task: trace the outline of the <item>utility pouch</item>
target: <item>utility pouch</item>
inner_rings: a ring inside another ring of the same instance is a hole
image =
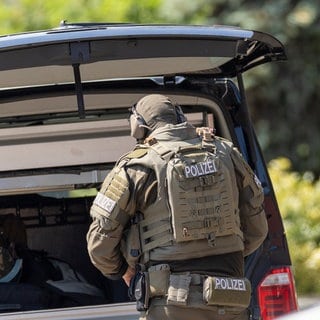
[[[143,271],[139,270],[135,275],[133,278],[130,283],[129,292],[129,296],[131,300],[135,300],[136,302],[136,307],[137,311],[145,311],[148,309],[149,305],[149,282],[148,273]]]
[[[171,274],[169,278],[169,285],[167,301],[168,304],[181,305],[187,305],[187,300],[189,293],[189,289],[192,277],[190,275],[186,274]]]
[[[150,286],[150,297],[158,297],[167,295],[169,284],[170,270],[170,266],[167,264],[158,264],[160,265],[151,266],[148,270]]]
[[[249,306],[251,295],[251,285],[249,280],[245,278],[218,277],[213,277],[209,276],[205,280],[203,284],[203,299],[206,304],[211,305],[227,306],[232,307],[246,308]]]

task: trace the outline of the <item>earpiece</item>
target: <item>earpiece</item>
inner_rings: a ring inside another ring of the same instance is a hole
[[[137,139],[138,140],[144,139],[146,135],[147,131],[147,127],[144,120],[142,116],[136,111],[135,106],[132,106],[131,111],[130,120],[131,132],[131,136]]]

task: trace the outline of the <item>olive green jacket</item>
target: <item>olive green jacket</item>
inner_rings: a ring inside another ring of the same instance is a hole
[[[91,216],[93,220],[87,234],[88,251],[92,262],[104,275],[112,279],[120,279],[129,265],[133,266],[139,257],[134,249],[139,250],[137,240],[128,237],[128,232],[134,221],[137,212],[148,215],[157,215],[157,209],[161,208],[161,201],[167,201],[158,197],[162,182],[157,182],[157,175],[152,164],[153,160],[150,156],[150,149],[147,144],[138,147],[121,158],[106,178],[100,191],[91,208]],[[245,256],[253,252],[261,245],[265,238],[268,230],[266,218],[263,206],[263,191],[257,178],[235,147],[229,142],[220,138],[215,138],[214,143],[221,154],[226,160],[230,169],[230,174],[233,180],[233,200],[238,209],[241,228],[243,236],[235,235],[217,239],[218,243],[214,246],[209,247],[206,240],[183,243],[174,243],[170,245],[160,245],[148,252],[148,260],[157,261],[171,261],[205,257],[242,251]],[[153,140],[167,145],[192,144],[198,144],[202,141],[198,136],[194,127],[185,123],[177,125],[169,125],[156,129],[152,134]]]

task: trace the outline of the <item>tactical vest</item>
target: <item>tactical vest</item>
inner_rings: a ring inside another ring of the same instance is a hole
[[[153,260],[178,260],[203,256],[243,250],[243,235],[240,229],[240,221],[238,209],[238,195],[233,165],[228,153],[221,142],[214,141],[209,143],[198,140],[198,144],[180,141],[161,141],[147,147],[145,154],[140,158],[130,160],[129,164],[140,164],[151,168],[155,171],[158,182],[158,191],[157,200],[143,212],[144,218],[140,223],[140,234],[142,251],[144,255],[144,261]],[[153,252],[152,256],[148,255]]]

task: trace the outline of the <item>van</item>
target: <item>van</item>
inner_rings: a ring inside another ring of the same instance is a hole
[[[266,212],[270,231],[262,246],[245,259],[246,276],[252,283],[251,320],[269,320],[297,309],[296,293],[290,257],[283,225],[273,189],[247,106],[243,76],[246,71],[272,61],[286,60],[285,50],[281,42],[269,34],[227,26],[149,25],[93,23],[71,24],[62,21],[61,26],[48,30],[0,36],[0,217],[15,216],[25,227],[27,249],[20,265],[16,265],[16,275],[9,281],[0,281],[0,291],[8,294],[7,300],[0,301],[0,319],[139,319],[134,302],[128,300],[126,287],[120,281],[110,283],[91,265],[86,248],[86,234],[90,221],[90,206],[105,177],[120,156],[134,147],[135,141],[130,136],[128,121],[128,109],[145,94],[156,93],[165,94],[179,104],[190,122],[196,126],[215,128],[216,134],[232,141],[239,149],[260,180],[264,189]],[[10,290],[18,290],[22,301],[10,301]],[[30,278],[34,280],[27,284],[22,280]]]

